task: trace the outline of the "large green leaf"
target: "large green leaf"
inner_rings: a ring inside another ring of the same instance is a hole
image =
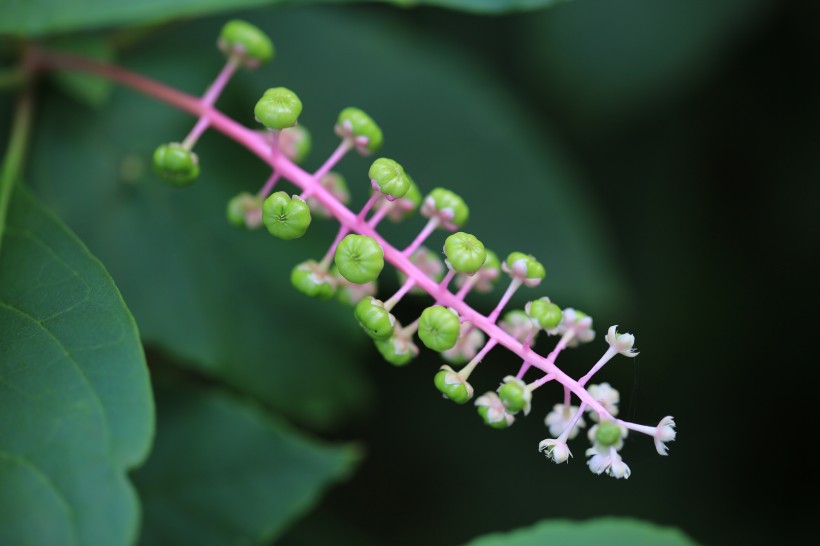
[[[493,534],[478,538],[470,542],[468,546],[530,546],[538,544],[554,544],[564,546],[599,546],[604,544],[638,546],[696,546],[694,542],[678,529],[659,526],[638,520],[613,518],[603,518],[580,522],[554,520],[541,522],[535,526],[506,533]]]
[[[258,407],[215,392],[160,385],[158,389],[158,412],[161,422],[154,450],[146,465],[136,473],[134,478],[144,504],[144,525],[140,543],[153,546],[183,544],[210,545],[269,543],[289,522],[311,508],[324,488],[347,475],[358,458],[357,452],[352,446],[332,447],[309,439],[267,415]]]
[[[14,192],[0,256],[0,456],[0,543],[20,545],[91,544],[122,545],[134,541],[139,522],[139,504],[125,473],[145,459],[152,439],[154,410],[145,361],[134,321],[107,272],[76,237],[27,193],[19,189]]]
[[[286,3],[287,0],[176,0],[172,2],[165,0],[137,0],[125,2],[113,2],[109,0],[0,0],[0,32],[21,35],[39,35],[124,24],[152,23],[182,17],[198,16],[223,11]],[[477,13],[495,13],[533,9],[558,3],[566,0],[380,0],[387,3],[405,7],[426,4]],[[312,0],[318,2],[355,2],[361,0]],[[307,3],[311,0],[295,0],[291,2]]]
[[[282,242],[262,232],[248,233],[230,228],[224,219],[225,202],[238,191],[258,189],[268,174],[260,162],[222,137],[208,134],[197,147],[203,171],[201,178],[186,191],[167,187],[148,170],[150,154],[158,143],[181,139],[193,123],[189,117],[128,90],[117,90],[107,108],[93,116],[60,96],[45,96],[32,162],[32,177],[39,191],[107,264],[137,318],[144,340],[162,347],[201,370],[259,398],[291,418],[317,426],[330,426],[362,407],[369,394],[360,354],[373,348],[353,320],[349,308],[308,299],[288,285],[290,269],[302,259],[321,256],[333,238],[334,227],[317,221],[303,240]],[[331,127],[340,108],[354,104],[368,109],[386,131],[385,153],[401,161],[425,191],[443,183],[463,195],[472,208],[469,229],[501,254],[520,249],[539,255],[551,272],[543,290],[522,293],[518,302],[534,294],[558,296],[561,305],[578,304],[594,313],[608,308],[621,294],[602,226],[573,173],[545,129],[533,127],[511,91],[479,68],[475,59],[425,35],[409,33],[389,19],[352,17],[337,9],[299,10],[245,16],[269,31],[280,44],[280,61],[259,75],[240,73],[219,105],[245,123],[252,123],[252,105],[268,85],[287,85],[300,93],[306,108],[300,120],[313,130],[316,150],[309,168],[315,168],[337,143]],[[190,91],[202,90],[221,62],[211,42],[224,20],[215,18],[154,35],[152,42],[123,59],[130,67]],[[341,165],[360,204],[368,191],[367,160],[353,156]],[[422,227],[420,218],[400,227],[386,226],[384,232],[401,247]],[[430,247],[441,247],[444,235],[433,236]]]

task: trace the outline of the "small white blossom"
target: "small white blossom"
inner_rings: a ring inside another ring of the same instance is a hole
[[[568,458],[573,455],[565,442],[561,442],[556,439],[545,439],[539,443],[539,451],[545,452],[545,456],[558,464],[568,461]]]
[[[556,404],[551,412],[546,415],[545,422],[546,426],[549,428],[550,434],[556,437],[560,436],[566,429],[569,425],[575,413],[579,410],[579,406],[566,406],[563,404]],[[581,416],[573,428],[569,433],[567,439],[574,439],[577,435],[582,427],[586,424]]]
[[[620,479],[628,479],[631,474],[631,471],[614,447],[597,446],[590,448],[586,451],[586,455],[592,457],[586,462],[592,472],[599,475],[605,472],[610,476]]]
[[[471,361],[475,356],[480,348],[484,346],[485,337],[482,331],[477,328],[473,328],[472,323],[466,321],[461,324],[461,334],[455,346],[441,353],[444,358],[449,362],[455,364],[462,364]],[[468,330],[470,330],[466,336],[465,333]]]
[[[675,423],[672,416],[666,416],[661,420],[656,429],[654,436],[654,441],[657,452],[661,455],[668,455],[668,448],[664,443],[674,441],[676,437]]]
[[[523,344],[535,328],[530,319],[523,311],[516,310],[505,313],[503,320],[499,324],[501,329]]]
[[[634,334],[619,334],[617,331],[617,324],[609,328],[606,340],[612,349],[625,356],[630,357],[636,357],[639,353],[633,347],[635,340]]]
[[[513,415],[509,413],[503,403],[495,392],[490,391],[476,399],[475,404],[478,407],[486,407],[487,409],[484,419],[489,424],[505,422],[506,426],[512,425],[515,419]]]
[[[613,417],[617,415],[619,410],[618,406],[620,399],[619,392],[606,382],[596,385],[591,385],[588,389],[589,394],[605,408]],[[598,421],[598,417],[597,412],[590,408],[590,416],[594,421]]]
[[[599,425],[597,424],[588,429],[587,437],[596,449],[602,450],[606,450],[612,447],[617,451],[623,448],[623,441],[628,435],[629,430],[624,425],[618,425],[619,433],[619,437],[616,443],[611,446],[605,446],[599,443],[596,438]]]
[[[592,318],[583,313],[572,308],[567,308],[562,311],[563,319],[561,323],[555,328],[547,332],[551,335],[563,335],[570,330],[574,330],[574,335],[567,344],[568,347],[575,347],[582,343],[587,343],[595,339],[595,332],[592,328]]]

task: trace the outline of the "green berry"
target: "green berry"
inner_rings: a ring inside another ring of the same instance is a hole
[[[515,277],[520,275],[529,280],[540,280],[545,277],[546,272],[542,264],[537,261],[532,255],[527,255],[520,252],[513,252],[506,258],[506,267]]]
[[[381,272],[384,266],[384,254],[382,248],[372,237],[350,234],[345,237],[337,246],[335,257],[335,262],[339,272],[344,278],[353,283],[362,284],[375,280]]]
[[[255,220],[249,217],[257,213],[257,220],[261,217],[262,199],[247,192],[241,192],[228,201],[226,214],[229,223],[237,227],[255,227]]]
[[[476,237],[470,234],[462,232],[458,232],[451,235],[445,240],[444,251],[450,264],[454,270],[461,273],[472,274],[476,273],[484,264],[487,256],[484,246]]]
[[[359,301],[354,310],[354,314],[360,325],[370,337],[376,340],[385,340],[393,336],[395,320],[392,316],[383,306],[383,302],[372,297],[366,297]]]
[[[391,200],[402,197],[406,194],[410,187],[410,182],[400,164],[390,159],[384,158],[379,158],[373,162],[369,170],[369,178],[379,187],[379,191]]]
[[[280,130],[291,127],[295,125],[302,110],[302,103],[296,94],[292,91],[283,87],[280,87],[267,90],[255,105],[254,112],[256,119],[269,129],[276,130]]]
[[[176,186],[186,186],[198,177],[200,172],[197,155],[184,147],[178,143],[161,144],[155,151],[153,157],[153,165],[157,173],[166,181]]]
[[[418,336],[426,347],[439,352],[447,350],[453,347],[456,343],[458,339],[460,331],[460,321],[456,312],[450,309],[438,305],[427,308],[423,311],[419,320],[418,331]]]
[[[501,263],[496,253],[491,250],[485,248],[485,250],[487,257],[483,266],[482,269],[489,272],[492,271],[499,272],[501,265]]]
[[[254,68],[273,59],[275,50],[271,40],[256,26],[241,20],[232,20],[224,25],[218,40],[218,48],[229,56],[233,55],[241,59],[244,66]]]
[[[398,222],[412,216],[422,201],[422,196],[418,188],[409,175],[406,175],[409,185],[407,192],[402,197],[391,202],[381,202],[376,206],[383,207],[390,207],[387,216],[392,222]]]
[[[409,340],[401,338],[397,336],[394,336],[385,340],[374,340],[375,345],[380,353],[386,361],[396,366],[403,366],[410,362],[416,355],[418,350]]]
[[[502,384],[497,391],[499,398],[508,411],[513,414],[523,410],[525,415],[529,413],[532,395],[523,381],[511,376],[506,376]]]
[[[299,196],[290,197],[283,191],[272,193],[263,203],[263,222],[270,233],[278,238],[289,240],[303,236],[310,224],[311,218],[309,207]]]
[[[595,440],[600,444],[604,446],[611,446],[616,444],[621,438],[621,433],[620,426],[613,421],[603,421],[597,425],[597,429],[595,435]]]
[[[315,260],[309,260],[299,264],[292,270],[291,277],[291,282],[295,288],[306,295],[320,299],[330,299],[336,294],[336,285],[334,277],[328,272],[321,269]]]
[[[301,125],[297,125],[281,130],[279,143],[281,151],[293,162],[299,164],[306,158],[311,149],[312,143],[312,139],[308,130]]]
[[[443,365],[434,377],[434,383],[437,389],[442,393],[444,397],[459,404],[463,404],[470,400],[473,396],[473,387],[449,366]]]
[[[446,211],[452,216],[449,223],[458,227],[463,226],[467,221],[469,217],[469,208],[460,196],[449,190],[442,188],[435,188],[425,199],[425,203],[422,208],[422,213],[428,218]]]
[[[558,306],[550,301],[549,298],[544,297],[530,302],[526,304],[525,309],[527,314],[539,328],[546,330],[554,329],[561,321],[563,316],[562,311]]]
[[[383,140],[382,132],[378,125],[364,112],[358,108],[348,107],[343,110],[339,115],[336,127],[336,133],[345,138],[352,138],[360,152],[365,154],[375,152],[381,147]]]

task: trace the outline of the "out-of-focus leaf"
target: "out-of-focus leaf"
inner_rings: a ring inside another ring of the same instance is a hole
[[[688,92],[697,81],[724,60],[747,29],[765,13],[771,4],[770,0],[583,0],[528,17],[519,33],[512,37],[529,55],[521,56],[519,69],[538,85],[544,94],[553,98],[585,125],[598,125],[623,118],[640,110],[650,111],[653,104]]]
[[[0,0],[0,33],[23,35],[40,35],[114,25],[150,23],[184,17],[197,16],[224,11],[285,3],[285,0],[176,0],[172,2],[165,0],[137,0],[118,2],[107,0]],[[408,7],[425,4],[478,13],[497,13],[533,9],[560,3],[567,0],[381,0],[387,3]],[[319,3],[328,2],[337,3],[354,2],[359,0],[313,0]],[[299,3],[310,3],[311,0],[295,0]]]
[[[215,392],[158,385],[158,412],[162,425],[159,429],[154,450],[146,465],[135,474],[134,478],[144,505],[144,524],[140,543],[153,546],[183,544],[212,545],[239,544],[269,544],[292,520],[311,508],[325,487],[347,475],[358,458],[357,451],[351,446],[334,447],[308,439],[266,414],[258,407]]]
[[[611,518],[602,518],[583,522],[576,522],[556,520],[545,521],[529,528],[484,536],[471,541],[467,546],[529,546],[539,544],[554,544],[564,546],[599,546],[604,544],[638,546],[693,546],[697,544],[677,529],[659,526],[638,520]]]
[[[54,95],[44,101],[31,172],[38,189],[107,263],[137,318],[145,341],[162,347],[201,370],[259,398],[291,418],[317,426],[331,426],[363,406],[369,393],[358,355],[373,348],[353,320],[351,311],[330,302],[314,302],[289,286],[290,269],[303,259],[320,257],[332,240],[335,228],[316,220],[305,238],[285,243],[263,232],[247,233],[230,228],[224,218],[226,201],[240,190],[255,191],[268,175],[260,162],[222,137],[208,134],[197,147],[203,176],[185,191],[167,187],[149,171],[149,157],[157,143],[183,139],[193,120],[130,90],[116,91],[109,107],[91,120]],[[387,18],[353,17],[337,10],[321,9],[245,15],[280,42],[279,62],[259,75],[240,73],[219,105],[244,123],[253,123],[252,106],[267,86],[286,85],[299,93],[306,107],[299,121],[312,129],[315,143],[311,169],[337,144],[331,128],[340,109],[353,104],[368,110],[386,132],[385,154],[402,162],[425,192],[441,184],[462,194],[473,210],[468,229],[502,255],[518,249],[538,255],[550,272],[543,288],[520,295],[521,300],[546,293],[559,296],[561,305],[578,304],[595,314],[623,296],[595,211],[545,129],[532,126],[511,91],[480,70],[476,60],[422,34],[407,33]],[[224,20],[212,19],[156,34],[150,44],[123,60],[133,68],[194,93],[205,87],[221,63],[211,44]],[[368,190],[367,159],[352,156],[341,166],[356,200],[361,204]],[[386,225],[384,232],[399,246],[408,243],[423,224],[419,218],[399,227]],[[431,237],[431,249],[443,245],[443,233]]]
[[[14,191],[0,258],[0,543],[25,545],[86,544],[126,545],[134,541],[139,521],[139,504],[125,472],[140,463],[147,454],[153,435],[153,404],[145,361],[134,321],[107,272],[72,233],[22,189]]]
[[[55,83],[71,96],[78,100],[92,107],[99,107],[103,105],[110,95],[113,85],[111,81],[95,76],[69,71],[55,71],[54,76]],[[66,51],[107,62],[113,62],[115,57],[114,51],[106,37],[99,35],[88,35],[50,40],[48,46],[62,51]]]

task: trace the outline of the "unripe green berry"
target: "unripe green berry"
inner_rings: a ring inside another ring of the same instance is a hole
[[[312,143],[312,139],[308,130],[301,125],[298,125],[281,130],[279,140],[280,150],[293,162],[299,164],[306,158],[311,149]]]
[[[409,363],[416,355],[418,350],[410,341],[394,335],[386,340],[374,340],[375,345],[378,350],[384,359],[395,366],[403,366]]]
[[[501,264],[500,260],[495,252],[489,249],[485,249],[487,257],[482,268],[487,271],[496,271],[500,270]]]
[[[344,278],[353,283],[362,284],[375,280],[381,272],[384,266],[384,253],[377,241],[371,237],[353,234],[349,234],[338,244],[335,255],[335,263],[339,272]]]
[[[597,429],[595,435],[595,440],[600,444],[604,446],[611,446],[616,444],[621,438],[621,433],[620,426],[613,421],[602,421],[597,425]]]
[[[483,244],[474,236],[470,234],[462,232],[458,232],[451,235],[445,240],[444,251],[451,266],[457,272],[469,274],[473,274],[479,270],[485,262],[487,255]]]
[[[254,68],[272,59],[274,55],[274,47],[268,36],[255,26],[242,20],[232,20],[224,25],[218,40],[218,48],[228,56],[235,56],[242,60],[243,65],[250,68]]]
[[[529,413],[532,396],[532,394],[527,388],[526,384],[521,380],[511,376],[506,376],[502,384],[497,390],[499,398],[510,413],[517,413],[523,410],[525,415]]]
[[[400,164],[390,159],[384,158],[379,158],[374,161],[369,170],[369,177],[378,187],[380,192],[386,196],[391,200],[402,197],[406,194],[410,187],[410,182]]]
[[[321,299],[330,299],[336,294],[336,285],[334,277],[327,271],[322,270],[315,260],[309,260],[299,264],[292,270],[291,277],[291,282],[296,289],[309,296]]]
[[[369,115],[357,108],[349,107],[341,111],[338,118],[336,126],[336,131],[339,136],[352,139],[360,153],[368,154],[376,151],[381,147],[383,140],[382,131]]]
[[[546,272],[542,264],[537,261],[532,255],[528,255],[520,252],[513,252],[507,258],[505,264],[508,272],[512,272],[514,276],[518,276],[518,270],[526,280],[539,280],[545,278]]]
[[[161,144],[155,151],[153,157],[153,165],[157,173],[166,181],[176,186],[186,186],[198,177],[200,172],[200,168],[198,162],[198,156],[178,143]]]
[[[388,207],[387,217],[394,222],[398,222],[413,215],[421,202],[422,198],[420,191],[409,175],[406,175],[409,185],[407,192],[400,198],[393,201],[384,200],[377,203],[377,207]]]
[[[449,220],[450,224],[460,227],[466,223],[469,217],[469,208],[460,196],[449,190],[442,188],[435,188],[425,199],[421,211],[423,215],[429,218],[447,211],[453,216]]]
[[[266,199],[263,205],[263,222],[270,233],[278,238],[289,240],[303,236],[310,224],[311,217],[308,205],[298,196],[289,197],[285,192],[280,191],[272,194]]]
[[[291,127],[295,125],[302,110],[302,104],[299,98],[293,91],[283,87],[268,89],[258,101],[254,109],[254,113],[257,120],[269,129],[280,130]]]
[[[540,329],[549,330],[556,328],[563,318],[562,310],[555,304],[550,301],[549,298],[544,297],[526,304],[525,311],[527,314]]]
[[[246,192],[242,192],[230,199],[227,205],[226,215],[229,223],[237,227],[258,227],[258,222],[261,222],[261,211],[263,200],[259,197]],[[255,216],[255,218],[250,217]]]
[[[439,352],[447,350],[453,347],[456,343],[458,339],[460,331],[460,321],[456,312],[448,308],[436,305],[436,306],[429,307],[422,312],[418,325],[418,336],[426,347]]]
[[[489,392],[476,399],[475,403],[478,412],[486,424],[494,428],[501,429],[508,428],[514,421],[513,415],[509,413],[495,392]]]
[[[386,340],[393,336],[395,319],[383,306],[383,302],[372,297],[366,297],[359,301],[354,310],[354,314],[360,325],[370,337],[376,340]]]
[[[463,404],[470,400],[473,396],[473,387],[449,366],[443,365],[434,377],[434,383],[437,389],[442,393],[444,397],[453,401],[459,404]]]

